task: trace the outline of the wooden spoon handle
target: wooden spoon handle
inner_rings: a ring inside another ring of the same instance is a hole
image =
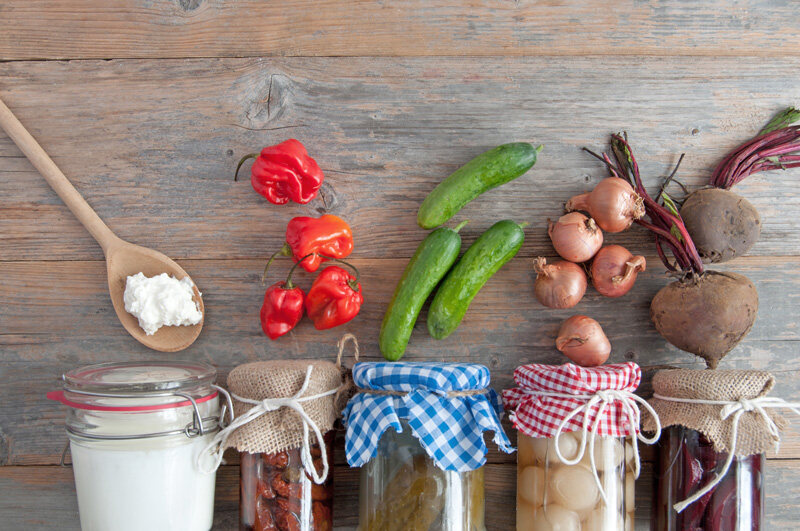
[[[0,99],[0,125],[36,168],[77,218],[102,247],[105,253],[111,245],[121,241],[107,226],[69,181],[44,150]]]

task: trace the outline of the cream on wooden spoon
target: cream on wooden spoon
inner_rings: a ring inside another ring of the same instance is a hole
[[[103,249],[106,259],[109,290],[114,308],[125,329],[141,343],[155,350],[166,352],[172,352],[184,349],[193,343],[201,331],[203,320],[193,326],[164,326],[152,335],[147,335],[139,325],[137,318],[126,311],[123,297],[127,277],[141,273],[149,278],[164,273],[181,279],[190,277],[179,265],[162,253],[124,241],[115,235],[104,223],[30,134],[0,99],[0,125],[42,175]],[[204,314],[203,300],[198,289],[194,285],[194,299],[200,312]]]

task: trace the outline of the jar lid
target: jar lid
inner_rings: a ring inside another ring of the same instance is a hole
[[[131,412],[150,411],[196,405],[213,399],[219,394],[212,386],[217,370],[211,365],[200,362],[116,362],[91,365],[68,371],[63,376],[64,390],[47,393],[48,398],[77,409],[118,412]]]
[[[352,374],[357,393],[349,401],[343,415],[347,429],[345,447],[349,466],[360,467],[376,455],[381,435],[391,426],[398,434],[403,431],[401,420],[407,421],[411,427],[412,433],[440,469],[463,472],[476,469],[485,464],[487,448],[482,435],[486,431],[494,432],[493,440],[503,451],[510,453],[513,449],[500,423],[502,405],[495,391],[489,387],[490,375],[488,368],[480,364],[413,362],[364,362],[354,365]]]
[[[150,392],[166,390],[186,390],[213,383],[216,376],[216,369],[211,365],[200,362],[171,362],[150,361],[146,362],[118,362],[95,364],[65,372],[62,378],[68,391],[73,390],[104,392]]]
[[[631,408],[624,396],[634,392],[639,386],[641,379],[641,368],[632,362],[590,367],[583,367],[570,363],[559,365],[532,364],[516,367],[513,377],[519,387],[503,390],[504,405],[511,411],[510,418],[515,428],[527,436],[537,438],[554,438],[559,431],[568,432],[582,430],[586,416],[589,426],[596,426],[596,433],[602,436],[623,437],[636,435],[639,430],[638,415],[634,423],[627,413]],[[594,396],[602,398],[605,405],[601,408],[597,405],[586,406]]]

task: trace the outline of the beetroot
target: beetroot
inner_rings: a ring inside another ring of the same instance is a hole
[[[773,118],[757,135],[728,153],[714,170],[709,183],[713,188],[696,191],[687,197],[680,212],[703,260],[708,263],[724,262],[746,253],[760,236],[761,224],[757,211],[747,200],[729,191],[730,188],[751,174],[768,170],[785,169],[800,166],[800,126],[790,125],[800,118],[800,109],[788,108]]]
[[[676,281],[662,288],[653,299],[650,312],[651,318],[659,333],[676,347],[704,358],[709,368],[715,368],[721,358],[731,351],[752,328],[758,311],[758,295],[754,285],[747,277],[736,273],[707,271],[701,276],[695,276]]]
[[[760,216],[751,203],[744,198],[730,191],[718,188],[700,189],[688,196],[681,208],[680,213],[701,257],[705,263],[718,263],[727,261],[747,253],[760,236],[761,228]]]

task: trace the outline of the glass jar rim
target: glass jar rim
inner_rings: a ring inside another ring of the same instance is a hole
[[[216,377],[216,369],[209,364],[201,362],[175,361],[136,361],[132,362],[112,362],[89,365],[68,371],[62,375],[65,391],[106,393],[147,394],[162,391],[189,391],[211,385]]]

